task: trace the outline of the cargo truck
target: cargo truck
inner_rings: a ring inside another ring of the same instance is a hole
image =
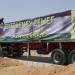
[[[22,55],[25,49],[28,49],[30,55],[30,50],[37,50],[38,55],[39,54],[43,54],[47,55],[47,54],[51,53],[51,59],[54,64],[65,65],[63,64],[70,63],[68,64],[73,63],[75,62],[75,10],[73,9],[71,10],[70,10],[62,12],[52,14],[44,16],[38,17],[35,18],[22,20],[8,23],[2,24],[0,24],[0,46],[2,53],[3,56],[8,56],[10,55],[14,57],[18,57]]]

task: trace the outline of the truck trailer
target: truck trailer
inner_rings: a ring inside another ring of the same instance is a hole
[[[47,55],[47,54],[51,53],[51,61],[55,64],[63,65],[67,63],[70,64],[70,63],[74,63],[75,61],[75,10],[73,9],[71,10],[70,10],[62,12],[52,14],[44,16],[33,18],[23,20],[7,23],[3,24],[5,23],[0,24],[0,49],[2,53],[3,56],[9,56],[11,55],[13,57],[18,57],[22,55],[23,55],[23,53],[26,48],[27,51],[27,48],[30,56],[30,50],[36,50],[38,54],[43,54]]]

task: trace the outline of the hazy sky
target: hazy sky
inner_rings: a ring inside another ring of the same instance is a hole
[[[54,13],[60,12],[68,10],[73,9],[75,8],[75,0],[0,0],[0,17],[2,18],[3,17],[5,22],[9,22],[21,20],[31,18],[42,16],[47,15]]]

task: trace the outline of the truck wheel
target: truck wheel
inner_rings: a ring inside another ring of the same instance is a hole
[[[18,57],[22,56],[23,54],[23,49],[21,47],[19,48],[17,54],[18,52]]]
[[[68,61],[70,63],[68,64],[75,63],[75,50],[73,50],[69,53],[68,57]]]
[[[3,57],[8,57],[8,52],[7,51],[3,51],[2,54]]]
[[[17,57],[19,55],[15,54],[12,54],[12,57]]]
[[[56,49],[52,51],[51,57],[52,63],[56,64],[63,65],[66,63],[66,55],[64,51],[59,49]]]

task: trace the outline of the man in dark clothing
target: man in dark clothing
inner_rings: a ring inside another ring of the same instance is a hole
[[[3,23],[4,18],[1,18],[0,21],[0,37],[2,35],[4,26],[4,21]]]
[[[4,24],[4,21],[3,23],[4,18],[1,18],[0,20],[0,24]]]

